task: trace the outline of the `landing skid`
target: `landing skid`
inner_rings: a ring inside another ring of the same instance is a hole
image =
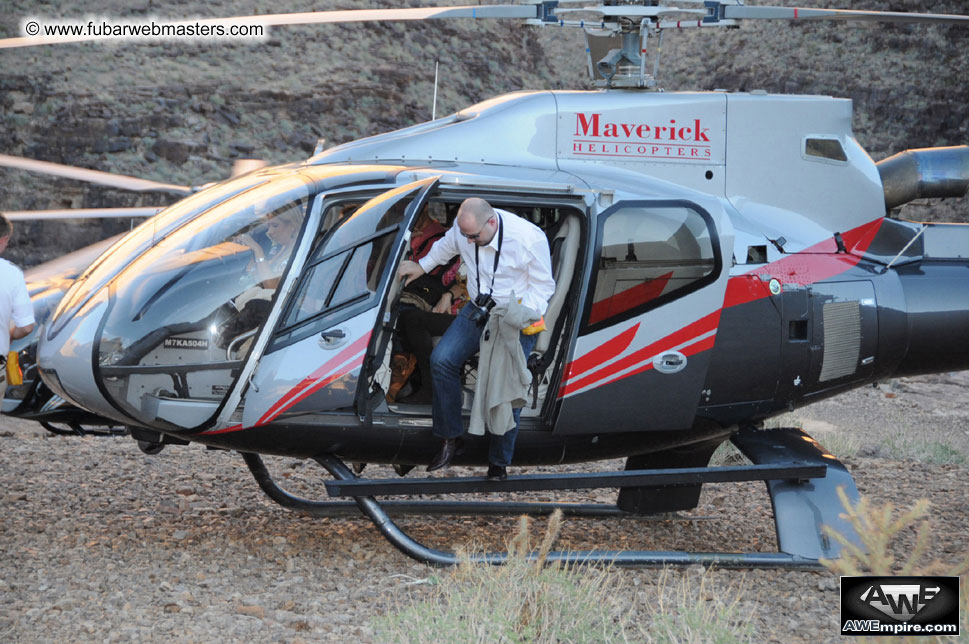
[[[824,524],[831,525],[846,535],[854,535],[838,517],[841,507],[834,489],[841,486],[853,501],[857,501],[858,492],[845,467],[801,430],[785,428],[763,431],[743,429],[731,439],[754,462],[753,466],[646,470],[585,474],[510,476],[506,481],[492,482],[480,477],[421,479],[373,480],[358,478],[338,457],[327,455],[314,459],[336,479],[326,484],[330,496],[352,496],[353,501],[316,501],[294,496],[277,485],[258,454],[244,453],[243,457],[262,491],[283,507],[320,517],[367,516],[390,543],[408,556],[422,563],[445,566],[459,563],[455,554],[427,547],[411,538],[390,517],[402,515],[548,515],[558,509],[566,516],[576,518],[603,518],[666,519],[670,517],[629,513],[612,504],[416,501],[377,501],[373,494],[490,493],[503,491],[573,489],[631,486],[672,487],[701,483],[747,480],[765,480],[771,497],[780,553],[751,552],[747,553],[664,551],[618,551],[602,550],[551,552],[546,561],[576,564],[610,564],[620,566],[709,565],[733,568],[775,568],[797,570],[819,570],[818,557],[837,558],[841,545],[829,541],[820,528]],[[475,557],[476,562],[504,564],[508,553],[487,553]]]
[[[85,426],[79,422],[71,421],[63,421],[64,426],[47,421],[38,421],[43,428],[55,435],[84,436],[124,436],[128,434],[128,429],[123,426],[118,427],[109,425],[97,426]]]

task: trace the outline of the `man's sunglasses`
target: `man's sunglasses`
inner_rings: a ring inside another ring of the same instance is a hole
[[[461,235],[470,241],[474,241],[478,239],[484,229],[488,224],[492,218],[489,217],[484,223],[477,233],[473,234],[469,234],[461,232]]]

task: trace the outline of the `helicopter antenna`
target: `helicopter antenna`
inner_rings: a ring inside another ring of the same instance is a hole
[[[436,109],[438,90],[438,80],[439,64],[439,60],[435,60],[435,65],[434,88],[432,106],[432,120],[436,120]]]

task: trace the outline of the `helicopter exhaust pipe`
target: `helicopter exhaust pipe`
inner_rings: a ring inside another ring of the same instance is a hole
[[[947,147],[914,149],[901,152],[877,163],[884,190],[886,210],[891,210],[919,198],[963,197],[969,190],[969,146],[953,146]]]

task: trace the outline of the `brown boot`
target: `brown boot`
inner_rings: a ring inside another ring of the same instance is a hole
[[[391,360],[391,381],[386,395],[386,399],[388,403],[394,402],[400,390],[406,383],[416,366],[417,361],[415,355],[409,354],[394,354]]]

